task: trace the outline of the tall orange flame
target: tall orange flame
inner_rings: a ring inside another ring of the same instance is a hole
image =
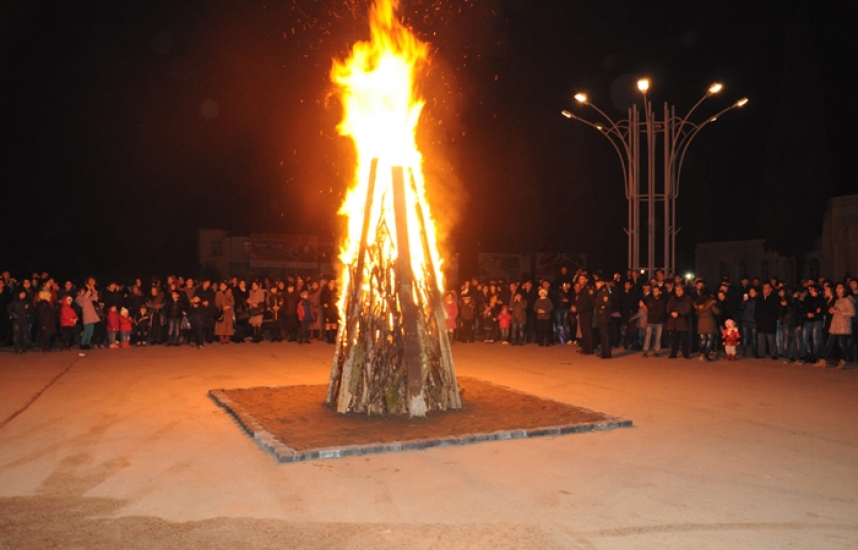
[[[348,217],[348,234],[339,253],[343,265],[352,265],[359,251],[361,230],[366,205],[371,162],[375,158],[379,159],[370,220],[388,219],[387,229],[393,234],[392,242],[396,243],[391,168],[400,165],[413,176],[415,190],[407,184],[408,230],[413,273],[419,289],[426,278],[427,266],[431,265],[436,272],[436,281],[441,285],[440,261],[433,222],[425,196],[421,154],[416,145],[415,133],[424,103],[415,88],[416,75],[428,61],[428,47],[399,22],[395,15],[400,0],[376,0],[369,14],[371,40],[356,43],[349,58],[342,62],[334,60],[331,78],[338,88],[344,109],[344,117],[338,128],[340,134],[351,137],[356,148],[357,164],[353,185],[347,193],[339,213]],[[412,205],[422,210],[431,258],[425,257],[415,209]],[[377,225],[371,223],[367,242],[375,242]],[[390,260],[397,257],[394,243],[388,252]],[[348,288],[348,281],[344,280],[343,288]],[[350,275],[344,269],[344,279]]]

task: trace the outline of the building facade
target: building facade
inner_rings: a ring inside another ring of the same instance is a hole
[[[823,233],[816,241],[813,251],[805,255],[801,277],[817,279],[823,277],[838,280],[847,275],[856,276],[858,272],[858,194],[832,198],[823,219]],[[696,275],[714,283],[727,274],[734,282],[743,276],[758,277],[763,280],[775,277],[790,284],[797,283],[794,260],[765,250],[763,238],[749,240],[701,243],[696,246]]]

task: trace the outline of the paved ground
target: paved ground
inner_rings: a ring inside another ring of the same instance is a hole
[[[600,433],[500,442],[360,458],[278,465],[205,395],[212,388],[325,383],[333,347],[266,344],[173,349],[94,350],[82,358],[70,353],[16,355],[0,351],[0,548],[326,548],[330,549],[443,548],[611,549],[718,548],[858,548],[858,371],[829,371],[765,360],[707,364],[695,361],[622,357],[609,361],[578,355],[569,347],[453,346],[457,372],[633,420],[636,427]]]

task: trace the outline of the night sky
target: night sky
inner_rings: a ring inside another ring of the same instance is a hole
[[[3,8],[0,26],[0,107],[2,111],[2,200],[0,266],[19,275],[38,269],[64,276],[143,276],[173,272],[196,274],[196,228],[221,228],[238,235],[256,232],[309,233],[335,243],[342,228],[335,215],[352,174],[352,144],[335,133],[342,112],[329,78],[332,57],[344,58],[355,40],[368,38],[366,0],[278,1],[176,0],[47,2],[17,1]],[[616,119],[640,96],[634,82],[644,75],[652,80],[649,97],[657,108],[667,100],[683,115],[716,80],[725,89],[702,106],[701,115],[711,114],[747,95],[751,102],[706,128],[691,146],[682,177],[678,268],[692,266],[694,242],[762,236],[759,211],[768,198],[761,191],[768,160],[778,162],[778,127],[814,144],[815,155],[830,158],[826,195],[854,193],[858,118],[853,77],[858,57],[855,23],[844,2],[777,1],[641,2],[554,0],[402,0],[401,16],[432,48],[432,59],[421,90],[427,101],[418,138],[426,157],[430,196],[467,273],[479,252],[565,251],[587,253],[592,267],[623,268],[626,252],[626,205],[619,162],[607,141],[593,130],[559,115],[563,108],[586,114],[571,97],[580,90]]]

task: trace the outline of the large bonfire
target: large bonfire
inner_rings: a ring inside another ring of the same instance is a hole
[[[416,145],[415,133],[423,104],[415,88],[415,77],[427,61],[428,48],[396,19],[397,0],[377,0],[369,13],[371,40],[356,43],[348,60],[334,62],[331,78],[338,88],[345,115],[337,130],[354,141],[357,163],[353,184],[339,212],[348,218],[348,232],[339,255],[343,265],[340,308],[341,321],[326,402],[342,413],[425,415],[429,411],[462,408],[444,322],[445,313],[441,301],[442,275],[434,224],[425,195],[422,156]]]

